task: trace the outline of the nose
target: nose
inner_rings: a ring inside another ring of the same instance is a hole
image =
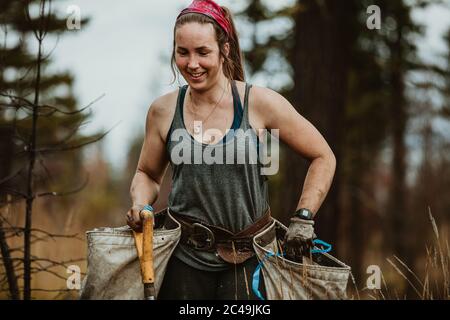
[[[191,56],[189,59],[188,64],[189,65],[187,65],[189,69],[194,70],[198,68],[199,68],[199,64],[196,58]]]

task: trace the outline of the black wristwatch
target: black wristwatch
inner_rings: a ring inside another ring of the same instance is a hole
[[[313,220],[313,212],[308,209],[304,208],[302,208],[298,210],[294,213],[294,216],[298,217],[302,219],[309,220]]]

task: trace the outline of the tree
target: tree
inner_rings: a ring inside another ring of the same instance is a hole
[[[2,177],[0,177],[0,200],[4,206],[20,200],[25,200],[25,224],[23,228],[10,225],[5,217],[2,217],[0,238],[2,249],[2,255],[10,292],[12,298],[18,298],[16,274],[10,270],[18,266],[15,262],[23,263],[23,298],[27,300],[31,298],[31,276],[35,269],[31,266],[38,264],[38,271],[46,271],[57,262],[49,261],[51,266],[43,267],[39,262],[46,259],[31,256],[31,244],[52,237],[74,237],[74,235],[55,235],[43,230],[33,229],[33,202],[38,197],[59,197],[77,192],[85,186],[87,181],[69,191],[54,191],[64,183],[64,179],[54,179],[54,183],[49,183],[53,174],[58,175],[65,171],[59,164],[71,165],[74,170],[79,166],[79,158],[73,151],[101,139],[107,133],[101,133],[91,136],[79,135],[79,129],[89,115],[84,112],[89,106],[79,109],[70,89],[74,78],[68,73],[52,74],[46,72],[45,67],[49,65],[50,59],[43,46],[44,39],[51,33],[60,34],[66,31],[66,20],[55,15],[51,8],[51,1],[41,0],[39,1],[2,1],[1,22],[5,37],[4,45],[1,52],[0,103],[0,125],[7,138],[0,141],[1,149],[9,152],[2,155]],[[23,252],[23,258],[12,257],[6,239],[13,234],[22,234],[24,242],[23,249],[17,247],[16,251]],[[33,56],[27,46],[27,41],[34,38],[37,43],[37,53]],[[6,39],[12,29],[18,43],[11,48]],[[69,94],[56,96],[55,91],[65,85]],[[38,8],[36,17],[30,17],[30,10]],[[62,163],[54,156],[62,154]],[[45,235],[40,237],[36,233]]]

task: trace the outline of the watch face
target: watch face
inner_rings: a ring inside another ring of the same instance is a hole
[[[305,219],[309,219],[308,220],[312,219],[312,214],[309,210],[305,209],[301,209],[298,211],[298,215]]]

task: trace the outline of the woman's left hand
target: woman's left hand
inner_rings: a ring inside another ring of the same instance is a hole
[[[309,256],[310,249],[314,246],[313,241],[316,236],[314,232],[314,221],[310,220],[305,220],[298,217],[292,217],[291,220],[288,231],[286,233],[284,241],[284,250],[287,258],[294,261],[302,262],[302,256]]]

